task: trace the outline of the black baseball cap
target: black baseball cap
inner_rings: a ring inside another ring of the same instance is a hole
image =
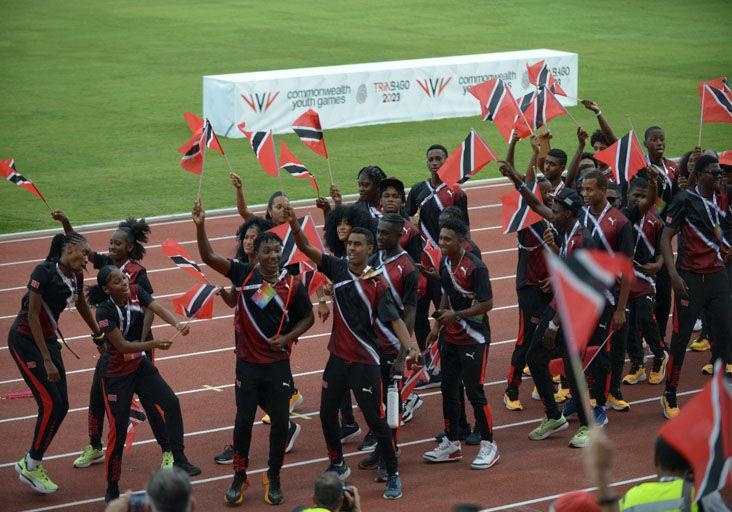
[[[559,203],[562,206],[570,211],[573,215],[577,216],[584,205],[584,202],[580,195],[573,189],[569,188],[564,188],[554,196],[554,201]]]
[[[395,188],[400,194],[404,199],[405,195],[405,188],[403,182],[397,178],[393,177],[388,177],[381,180],[380,185],[380,194],[389,187]]]

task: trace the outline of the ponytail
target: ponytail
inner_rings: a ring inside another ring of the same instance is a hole
[[[87,244],[86,238],[82,235],[75,231],[71,231],[64,234],[56,234],[53,238],[45,261],[53,261],[58,262],[63,254],[63,248],[68,245]]]
[[[146,252],[145,247],[141,244],[149,242],[148,241],[151,230],[144,218],[138,219],[130,217],[119,224],[118,229],[126,233],[129,242],[132,246],[132,250],[130,252],[131,259],[139,261],[143,259]]]

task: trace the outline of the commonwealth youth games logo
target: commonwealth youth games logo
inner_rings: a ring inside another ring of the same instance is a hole
[[[417,79],[417,82],[422,89],[428,97],[436,97],[441,95],[445,88],[452,79],[452,77],[441,77],[439,78]]]
[[[241,96],[245,103],[256,113],[266,112],[279,95],[281,91],[275,91],[274,93],[270,92],[249,94],[248,96],[243,94]]]
[[[367,89],[365,84],[361,84],[358,88],[357,91],[356,100],[358,104],[362,104],[366,102],[367,96]]]

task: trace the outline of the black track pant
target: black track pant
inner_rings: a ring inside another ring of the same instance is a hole
[[[655,359],[659,361],[663,358],[665,347],[659,331],[658,325],[654,316],[654,308],[655,302],[653,293],[650,293],[629,299],[630,314],[628,320],[629,327],[628,338],[627,351],[633,366],[643,367],[644,363],[644,353],[642,345],[641,338],[645,339]]]
[[[353,391],[356,401],[363,414],[367,424],[378,440],[377,448],[384,459],[389,476],[397,473],[397,462],[392,435],[386,421],[384,408],[381,399],[381,375],[379,365],[374,364],[350,363],[331,353],[326,365],[323,377],[321,395],[320,418],[329,458],[332,463],[339,463],[344,459],[340,439],[340,428],[338,418],[339,408],[344,395],[349,389]]]
[[[102,381],[108,360],[108,356],[109,352],[105,352],[99,359],[96,365],[89,397],[88,426],[90,445],[101,450],[105,411],[104,397],[102,389]],[[140,403],[144,410],[152,431],[160,447],[163,452],[170,451],[170,446],[164,421],[159,408],[149,401],[141,398]]]
[[[671,338],[669,362],[666,381],[666,391],[675,393],[678,387],[680,374],[684,362],[685,352],[691,336],[694,324],[700,313],[704,311],[709,324],[710,335],[712,339],[712,361],[720,358],[725,362],[729,360],[732,337],[732,302],[729,289],[727,269],[708,274],[698,274],[679,270],[679,274],[684,280],[688,288],[688,296],[680,296],[675,293],[674,302],[673,333]]]
[[[512,355],[507,378],[507,392],[517,393],[521,382],[523,369],[526,364],[526,354],[534,332],[541,318],[542,314],[551,301],[552,295],[541,291],[539,286],[524,286],[517,291],[518,297],[519,319],[519,330]]]
[[[234,472],[245,471],[248,466],[252,432],[257,406],[259,406],[269,414],[271,421],[269,444],[269,458],[268,462],[271,476],[278,475],[283,464],[289,425],[289,401],[292,394],[291,372],[288,359],[266,364],[250,363],[237,359],[235,389],[237,409],[234,430]]]
[[[630,326],[629,320],[630,316],[630,308],[626,305],[625,313],[626,321],[620,329],[615,329],[609,342],[610,371],[609,390],[616,395],[619,391],[621,386],[623,376],[628,337]],[[604,391],[605,396],[608,391],[607,386]],[[603,400],[600,405],[605,405]],[[599,340],[600,343],[605,340]]]
[[[31,458],[42,461],[45,452],[53,439],[66,415],[69,407],[66,375],[62,357],[60,351],[61,345],[55,338],[47,341],[47,347],[53,363],[61,376],[58,383],[51,383],[47,376],[41,353],[33,339],[22,334],[11,328],[8,337],[9,350],[23,378],[30,389],[38,406],[38,413],[31,446],[28,452]]]
[[[425,350],[427,337],[430,331],[429,316],[430,304],[434,305],[435,310],[439,308],[442,295],[441,284],[428,278],[426,284],[424,297],[418,298],[415,314],[415,324],[414,329],[416,340],[421,351]]]
[[[460,417],[460,382],[464,384],[466,395],[473,408],[476,425],[483,440],[493,441],[492,422],[492,412],[487,402],[483,385],[485,380],[489,343],[469,345],[459,345],[444,341],[440,346],[441,355],[442,375],[441,388],[443,400],[443,416],[445,424],[445,431],[449,439],[454,441],[459,439]]]
[[[165,418],[165,425],[175,461],[185,461],[183,437],[184,430],[179,400],[157,370],[147,358],[142,358],[139,367],[131,374],[114,377],[103,377],[102,382],[106,410],[110,426],[107,443],[106,460],[106,475],[108,483],[120,481],[122,458],[126,437],[132,400],[134,394],[162,410]]]
[[[350,390],[346,390],[340,405],[340,409],[341,425],[352,425],[356,423],[353,412],[353,408]]]
[[[561,327],[555,338],[555,348],[547,349],[543,343],[544,334],[550,322],[555,316],[555,310],[549,306],[545,310],[539,324],[532,337],[527,353],[527,360],[532,376],[545,409],[546,417],[557,420],[561,414],[554,397],[554,387],[549,368],[549,364],[552,359],[563,357],[565,366],[565,375],[573,396],[577,398],[578,394],[576,383],[564,350],[564,342]],[[588,425],[588,420],[582,407],[578,407],[578,413],[580,424],[584,426]]]

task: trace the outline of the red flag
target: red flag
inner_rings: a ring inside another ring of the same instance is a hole
[[[432,266],[432,268],[439,269],[439,266],[442,255],[441,251],[437,244],[431,239],[428,239],[424,247],[424,252]]]
[[[442,165],[438,171],[438,175],[448,188],[453,189],[456,184],[464,183],[486,165],[497,158],[493,151],[479,136],[473,128],[460,146],[458,146]]]
[[[183,115],[185,120],[194,136],[200,132],[204,126],[204,119],[201,118],[190,112],[184,112]],[[223,155],[224,152],[215,133],[211,130],[212,137],[209,138],[207,142],[207,147],[216,151]]]
[[[251,132],[245,130],[245,122],[238,125],[239,130],[247,137],[258,161],[266,173],[272,176],[278,176],[278,161],[275,148],[272,131],[260,132]]]
[[[406,378],[401,391],[401,399],[403,403],[406,400],[421,380],[422,381],[428,381],[432,370],[440,364],[440,357],[438,343],[433,343],[431,346],[426,348],[423,352],[423,357],[426,362],[424,366]]]
[[[502,208],[501,207],[503,232],[505,234],[515,232],[528,227],[542,220],[541,216],[530,208],[519,191],[515,190],[505,195],[500,197]],[[538,181],[533,184],[532,192],[541,202],[542,198]]]
[[[632,275],[632,268],[627,257],[621,254],[611,254],[598,250],[579,249],[575,251],[564,261],[547,249],[545,255],[563,331],[570,357],[577,356],[585,351],[588,342],[597,325],[598,320],[605,306],[604,292],[615,283],[617,274]]]
[[[299,137],[301,141],[313,151],[323,157],[328,158],[327,152],[322,129],[318,113],[311,109],[309,109],[293,122],[292,129]]]
[[[717,361],[714,377],[707,383],[702,391],[693,398],[682,408],[677,416],[664,424],[659,433],[662,438],[684,457],[691,466],[694,474],[697,501],[707,495],[724,487],[726,483],[731,481],[732,455],[732,390],[724,375],[724,365]]]
[[[519,105],[519,107],[523,115],[519,115],[514,122],[514,129],[521,139],[527,137],[540,127],[544,125],[557,116],[566,114],[566,111],[549,89],[542,88],[538,92],[534,91],[524,95]]]
[[[603,150],[594,153],[594,158],[607,164],[611,167],[616,183],[629,183],[638,171],[647,165],[643,151],[633,129],[610,146]]]
[[[314,269],[310,269],[300,273],[299,276],[303,284],[306,288],[308,292],[308,296],[311,296],[315,294],[318,288],[327,284],[328,280],[322,273]]]
[[[198,175],[202,175],[205,158],[205,148],[217,146],[219,151],[223,153],[210,124],[207,120],[204,126],[201,130],[196,132],[177,152],[183,153],[180,163],[181,167],[187,171]]]
[[[291,153],[287,147],[285,142],[281,140],[280,143],[280,153],[279,168],[284,169],[291,175],[298,178],[308,178],[312,186],[319,195],[319,188],[314,175]]]
[[[720,165],[723,165],[732,166],[732,150],[728,150],[721,152],[719,155],[719,161]]]
[[[500,79],[492,79],[472,87],[468,91],[479,100],[481,108],[481,114],[483,121],[492,121],[506,141],[509,142],[513,128],[514,121],[520,114],[517,104],[510,90],[504,81]]]
[[[703,123],[721,122],[728,123],[732,123],[732,91],[726,77],[721,77],[716,79],[698,84],[701,104],[701,119]]]
[[[549,370],[551,375],[565,375],[565,371],[564,360],[561,358],[557,359],[552,359],[549,364]],[[600,347],[598,346],[588,346],[582,357],[582,367],[586,368],[592,360]]]
[[[526,64],[529,82],[540,88],[547,88],[556,95],[567,96],[543,60],[542,60],[530,66]]]
[[[0,171],[7,181],[12,182],[33,194],[39,198],[45,203],[47,202],[36,186],[29,180],[17,171],[13,157],[11,159],[4,161],[0,160]]]
[[[218,288],[209,284],[197,284],[182,296],[175,298],[173,301],[176,313],[182,316],[189,318],[195,317],[201,319],[211,319],[213,316],[213,302],[212,298],[216,295]]]
[[[200,268],[195,261],[191,259],[187,252],[182,248],[178,242],[171,238],[164,240],[161,246],[164,254],[173,260],[176,265],[190,274],[195,278],[203,283],[208,283],[208,280],[204,276]]]
[[[286,266],[302,262],[306,262],[310,260],[307,256],[298,249],[292,235],[289,223],[284,223],[267,231],[277,234],[283,242],[283,246],[281,260],[281,265]],[[310,244],[324,252],[324,247],[315,227],[315,223],[311,215],[307,214],[305,217],[298,219],[301,228]]]
[[[130,410],[129,419],[125,442],[124,450],[128,451],[132,445],[136,436],[136,430],[138,425],[146,420],[146,415],[144,411],[136,398],[135,397],[132,401]]]

